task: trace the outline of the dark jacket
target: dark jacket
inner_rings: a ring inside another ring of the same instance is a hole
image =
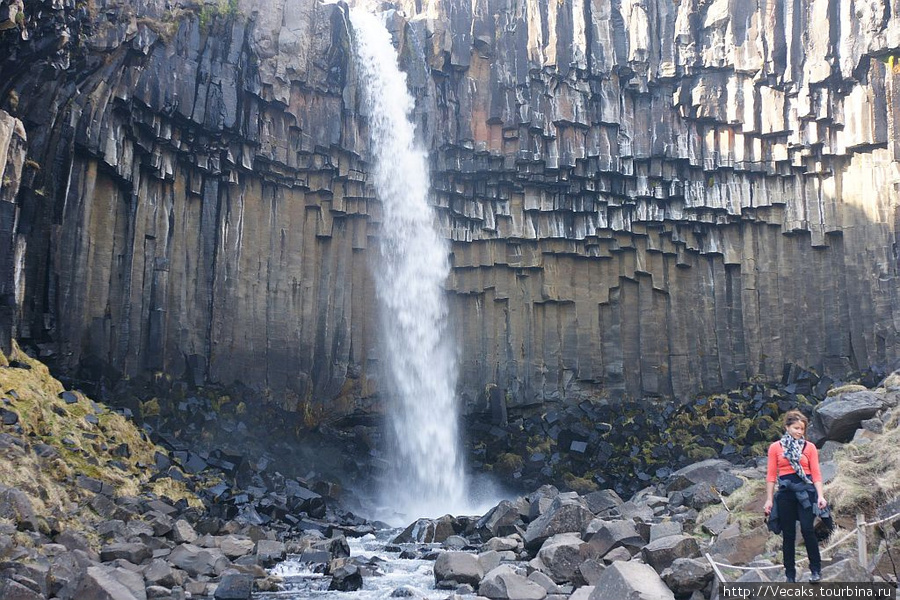
[[[778,483],[778,488],[776,494],[795,494],[802,509],[812,508],[814,514],[823,518],[830,518],[830,514],[827,508],[821,512],[816,503],[811,502],[809,492],[817,493],[812,483],[796,482],[779,478]],[[767,526],[770,531],[776,534],[780,534],[782,530],[778,514],[778,503],[776,500],[773,505],[767,520]]]

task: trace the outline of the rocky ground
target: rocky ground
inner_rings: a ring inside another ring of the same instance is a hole
[[[289,556],[331,576],[331,589],[353,591],[381,572],[366,559],[350,555],[347,538],[371,533],[382,524],[368,522],[341,508],[338,485],[312,472],[310,479],[296,474],[306,456],[298,456],[291,473],[280,473],[262,451],[237,452],[245,437],[252,437],[252,417],[242,417],[239,397],[186,394],[178,403],[179,421],[163,421],[171,396],[141,399],[113,410],[59,384],[42,364],[17,351],[0,362],[2,396],[0,446],[0,598],[13,600],[191,598],[246,599],[255,591],[278,590],[281,582],[266,569]],[[434,584],[450,597],[476,596],[494,599],[619,599],[633,592],[649,597],[699,600],[718,597],[707,553],[722,563],[752,567],[750,571],[724,570],[731,580],[780,580],[778,538],[769,534],[762,519],[764,453],[734,446],[733,462],[710,456],[676,470],[657,468],[645,486],[631,494],[620,493],[629,486],[601,487],[598,477],[586,478],[589,490],[544,485],[513,500],[504,500],[483,516],[451,516],[414,522],[393,543],[402,558],[434,559]],[[831,387],[823,401],[804,406],[814,416],[810,436],[821,448],[827,495],[833,503],[841,534],[854,528],[857,512],[871,520],[900,513],[900,452],[899,414],[900,378],[896,373],[870,389],[864,386]],[[834,581],[897,581],[891,555],[900,556],[895,519],[869,531],[869,564],[858,565],[856,545],[844,543],[828,553],[823,578]],[[698,426],[725,424],[718,436],[727,440],[729,420],[746,432],[759,424],[730,417],[729,396],[704,400],[705,410],[678,408],[668,415],[673,422],[690,412]],[[546,447],[587,448],[598,439],[568,439],[570,427],[560,427]],[[758,410],[783,409],[790,398],[761,393]],[[508,414],[493,431],[528,425]],[[613,427],[631,433],[634,416]],[[517,479],[533,476],[523,460]],[[558,458],[571,471],[580,467],[569,458]],[[657,429],[647,436],[652,443],[667,432]],[[544,415],[536,423],[569,421]],[[128,416],[144,422],[139,429]]]

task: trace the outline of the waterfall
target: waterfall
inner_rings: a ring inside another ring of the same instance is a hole
[[[384,503],[405,517],[438,516],[461,509],[466,496],[462,457],[458,441],[458,411],[456,401],[457,366],[455,353],[447,323],[448,312],[444,284],[449,272],[448,244],[436,229],[435,216],[429,204],[429,175],[427,155],[415,140],[415,127],[409,116],[414,106],[389,33],[378,17],[356,10],[351,10],[355,55],[361,93],[368,118],[374,187],[382,207],[380,259],[374,270],[384,344],[384,360],[388,386],[384,391],[392,396],[388,416],[393,436],[392,476],[384,488]]]

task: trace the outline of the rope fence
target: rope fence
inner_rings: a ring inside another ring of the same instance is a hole
[[[870,522],[866,522],[862,514],[857,514],[856,528],[822,550],[823,554],[829,552],[855,535],[857,539],[860,565],[864,567],[868,564],[866,542],[866,528],[876,526],[900,518],[900,512],[884,518]],[[755,567],[740,566],[714,561],[709,553],[705,553],[705,557],[712,567],[720,583],[727,583],[726,579],[719,568],[734,569],[740,571],[760,571],[782,569],[783,565],[775,565]],[[797,561],[797,564],[808,561],[807,556]]]

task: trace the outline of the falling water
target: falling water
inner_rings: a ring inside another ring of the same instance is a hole
[[[433,212],[428,203],[429,183],[427,156],[415,141],[415,127],[409,116],[415,104],[407,89],[405,74],[399,69],[397,55],[388,31],[377,17],[354,9],[350,15],[355,34],[355,50],[361,91],[368,114],[375,191],[382,204],[380,260],[375,269],[376,288],[382,320],[387,376],[395,401],[389,410],[395,445],[395,479],[385,486],[385,503],[406,517],[437,516],[460,509],[465,497],[462,457],[458,447],[458,423],[455,393],[457,377],[455,354],[447,328],[447,306],[443,285],[449,273],[448,245],[436,229]]]

